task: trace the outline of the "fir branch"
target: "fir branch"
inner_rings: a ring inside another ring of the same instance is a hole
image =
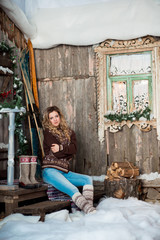
[[[14,51],[13,51],[15,47],[11,47],[6,43],[3,40],[0,44],[0,50],[1,52],[5,52],[10,54],[10,58],[12,62],[12,66],[14,74],[13,75],[14,78],[13,87],[14,90],[12,94],[13,94],[13,100],[9,102],[7,98],[8,96],[8,94],[7,93],[3,95],[3,93],[1,93],[1,97],[5,96],[5,100],[3,99],[4,100],[3,103],[0,103],[0,109],[5,108],[9,108],[13,109],[16,108],[21,109],[19,108],[23,107],[22,100],[23,88],[23,84],[21,80],[17,76],[15,73],[15,69],[17,68],[16,58],[17,57],[13,55]],[[26,155],[28,150],[28,142],[26,138],[26,136],[24,136],[22,122],[26,116],[26,114],[22,113],[16,113],[15,118],[15,133],[18,139],[18,143],[19,145],[16,154],[16,158],[20,155]],[[6,116],[6,114],[3,115]]]
[[[140,118],[143,117],[147,119],[148,120],[150,120],[150,114],[151,110],[148,106],[143,110],[139,110],[129,113],[124,113],[126,114],[120,113],[118,114],[114,112],[108,112],[108,113],[104,115],[104,117],[111,121],[113,121],[120,122],[129,120],[130,121],[139,121]]]

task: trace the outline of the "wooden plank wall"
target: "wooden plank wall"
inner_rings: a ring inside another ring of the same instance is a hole
[[[130,161],[140,167],[140,173],[146,173],[155,172],[160,170],[159,161],[160,157],[159,144],[157,140],[156,131],[154,128],[149,132],[142,132],[134,125],[130,130],[127,126],[123,126],[123,130],[117,133],[108,133],[108,143],[109,155],[107,160],[107,147],[106,142],[100,144],[98,140],[97,129],[96,89],[95,58],[94,52],[92,46],[80,47],[61,45],[48,50],[35,50],[35,56],[40,104],[41,114],[47,106],[56,105],[61,108],[70,125],[76,132],[78,144],[78,151],[76,159],[76,171],[93,175],[101,175],[106,173],[107,163],[110,164],[114,161]]]
[[[156,129],[152,129],[150,132],[142,132],[137,126],[133,126],[130,130],[127,126],[124,126],[122,130],[116,133],[109,133],[109,163],[111,163],[115,161],[128,161],[132,162],[137,166],[140,168],[140,173],[142,174],[144,173],[159,172],[160,168],[160,164],[159,166],[160,160],[160,152],[159,152],[157,136]]]
[[[78,151],[76,157],[76,171],[92,175],[100,175],[106,173],[106,148],[104,147],[105,143],[104,142],[101,146],[98,140],[97,129],[96,102],[96,93],[95,70],[95,56],[92,47],[79,47],[62,45],[48,50],[35,50],[35,57],[39,95],[41,114],[47,106],[57,105],[62,111],[72,129],[74,129],[76,133],[78,145]]]

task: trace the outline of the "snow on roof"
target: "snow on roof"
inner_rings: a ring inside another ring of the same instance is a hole
[[[160,36],[160,0],[80,0],[44,0],[0,0],[0,5],[2,8],[11,19],[24,34],[26,38],[30,38],[34,48],[38,48],[43,49],[53,47],[59,44],[80,45],[93,45],[108,39],[114,39],[125,40],[132,39],[148,35]]]

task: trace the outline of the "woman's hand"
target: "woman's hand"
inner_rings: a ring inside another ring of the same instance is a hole
[[[53,153],[59,152],[59,145],[57,144],[52,144],[51,149]]]

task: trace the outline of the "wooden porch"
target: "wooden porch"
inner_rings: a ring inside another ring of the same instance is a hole
[[[52,201],[48,200],[47,192],[48,186],[47,184],[43,184],[41,187],[33,189],[28,189],[18,188],[14,190],[0,190],[0,202],[5,204],[4,205],[4,215],[7,216],[13,213],[20,213],[26,215],[39,215],[40,217],[40,221],[44,221],[45,217],[45,214],[61,210],[62,209],[66,209],[71,210],[71,201]],[[102,187],[101,190],[95,189],[94,196],[94,202],[97,203],[105,194],[105,192]]]

